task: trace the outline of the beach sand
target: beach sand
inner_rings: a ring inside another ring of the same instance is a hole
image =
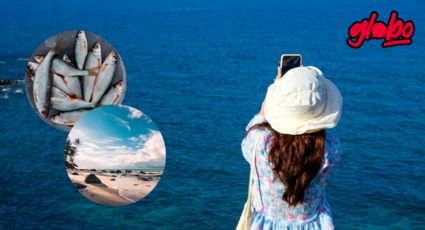
[[[96,203],[109,206],[121,206],[133,203],[143,198],[150,193],[159,181],[159,176],[155,176],[153,177],[149,175],[137,173],[111,173],[103,172],[100,170],[95,171],[76,169],[67,169],[68,176],[72,182],[77,188],[82,195]],[[100,184],[94,184],[86,183],[85,179],[89,174],[93,174],[97,176],[102,183]],[[72,175],[76,172],[79,175]]]

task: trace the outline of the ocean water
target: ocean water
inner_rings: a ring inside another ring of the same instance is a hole
[[[328,188],[328,197],[333,210],[336,229],[425,229],[425,99],[424,92],[425,66],[424,62],[425,44],[425,2],[421,0],[372,1],[368,0],[346,1],[229,1],[202,1],[198,0],[166,1],[37,1],[0,1],[0,79],[24,79],[25,60],[42,41],[53,34],[66,30],[83,29],[99,35],[109,41],[122,56],[127,70],[128,86],[124,103],[139,109],[149,115],[161,130],[167,147],[167,163],[163,176],[153,192],[139,203],[119,208],[108,208],[93,203],[81,196],[69,181],[63,165],[63,147],[68,134],[45,124],[32,110],[24,93],[14,93],[0,100],[1,112],[0,131],[0,229],[30,229],[35,228],[66,229],[234,229],[246,198],[249,167],[241,155],[240,142],[244,135],[244,127],[253,115],[258,112],[266,89],[275,76],[276,66],[281,53],[302,53],[304,65],[314,65],[322,69],[325,75],[338,85],[344,97],[344,110],[340,124],[336,129],[343,143],[344,157]],[[386,21],[392,9],[397,10],[401,18],[414,20],[416,29],[412,45],[382,49],[380,41],[368,41],[359,49],[349,48],[345,41],[349,24],[366,17],[374,10],[378,11],[381,19]]]

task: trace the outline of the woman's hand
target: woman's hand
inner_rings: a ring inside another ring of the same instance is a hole
[[[263,116],[264,116],[264,112],[266,103],[266,99],[269,92],[271,88],[270,85],[267,90],[266,96],[265,97],[262,103],[261,109],[259,114]],[[277,74],[275,78],[275,81],[281,78],[282,78],[282,73],[281,68],[279,65],[277,69]]]
[[[277,74],[275,80],[275,81],[281,78],[282,78],[282,70],[280,66],[278,66],[277,70]]]

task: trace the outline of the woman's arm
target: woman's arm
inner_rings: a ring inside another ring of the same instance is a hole
[[[260,124],[266,122],[266,120],[264,116],[264,109],[266,104],[266,100],[269,90],[271,90],[271,88],[269,85],[266,95],[264,99],[259,113],[254,116],[250,121],[246,127],[247,134],[243,140],[241,144],[242,152],[245,159],[249,162],[251,162],[251,158],[252,150],[255,146],[254,147],[255,141],[259,135],[264,136],[265,134],[265,130],[254,129],[248,132],[248,131],[252,127],[257,124]],[[279,67],[278,66],[277,73],[275,80],[276,80],[282,77],[281,72],[281,68]]]
[[[272,85],[271,84],[268,88],[267,92],[262,104],[259,114],[263,116],[265,115],[264,112],[266,101],[267,95],[268,95]],[[282,67],[278,66],[277,71],[276,78],[275,76],[275,81],[283,77],[282,76],[281,68]]]

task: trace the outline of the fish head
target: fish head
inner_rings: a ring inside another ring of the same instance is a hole
[[[121,80],[119,82],[115,84],[115,87],[120,90],[122,90],[124,87],[124,82],[125,81]]]
[[[101,53],[101,44],[99,42],[95,42],[91,49],[91,51],[95,54],[99,56]]]
[[[86,36],[84,31],[83,30],[79,30],[77,33],[77,39],[86,39]]]
[[[48,115],[48,111],[45,109],[44,109],[40,111],[40,114],[44,117],[46,118]]]
[[[30,62],[27,63],[27,70],[28,68],[29,72],[34,73],[38,67],[39,65],[38,63]]]
[[[33,57],[36,62],[40,64],[43,62],[44,58],[44,56],[38,55],[37,55]]]
[[[108,56],[106,61],[105,59],[105,62],[114,63],[116,63],[117,59],[117,53],[114,51],[112,51]]]
[[[59,115],[57,114],[55,115],[54,115],[50,117],[50,121],[51,121],[55,123],[59,122]]]
[[[63,56],[62,60],[67,63],[71,63],[71,60],[69,56],[65,53]]]

